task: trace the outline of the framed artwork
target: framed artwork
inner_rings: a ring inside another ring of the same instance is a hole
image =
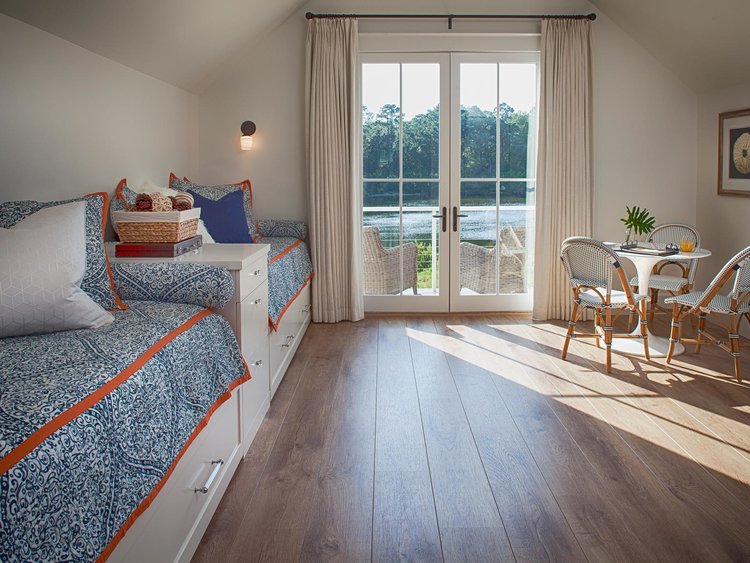
[[[719,113],[719,128],[718,195],[731,195],[750,196],[750,109]]]

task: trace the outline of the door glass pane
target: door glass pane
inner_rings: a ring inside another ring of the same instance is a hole
[[[440,137],[439,132],[440,110],[439,106],[440,90],[440,69],[438,64],[403,64],[402,69],[402,101],[404,117],[403,128],[403,144],[404,178],[439,178],[439,151]]]
[[[497,185],[496,181],[486,182],[461,182],[461,213],[467,217],[460,218],[459,273],[460,293],[464,295],[493,294],[497,292],[495,249],[497,241]]]
[[[498,111],[500,132],[500,178],[534,178],[536,161],[536,64],[499,64],[499,88],[500,102]]]
[[[362,90],[363,164],[363,178],[398,178],[400,166],[399,149],[400,114],[400,64],[362,64]]]
[[[533,260],[535,217],[534,201],[535,187],[533,182],[502,181],[499,187],[499,242],[498,293],[503,294],[527,293],[533,271]]]
[[[460,64],[460,90],[461,178],[496,178],[496,162],[497,133],[495,112],[497,105],[497,64]]]
[[[403,183],[403,203],[404,207],[403,222],[404,241],[416,244],[417,248],[416,267],[419,295],[438,294],[438,278],[440,219],[432,216],[439,214],[439,182],[414,182]],[[404,270],[406,274],[410,273],[414,266],[412,255],[408,252],[404,253]]]

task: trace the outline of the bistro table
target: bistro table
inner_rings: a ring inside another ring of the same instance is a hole
[[[660,262],[667,260],[689,260],[705,258],[711,256],[711,251],[699,247],[691,252],[680,252],[666,256],[662,255],[641,253],[634,251],[620,249],[618,245],[607,245],[620,257],[629,259],[636,266],[639,293],[649,295],[648,287],[654,266]],[[637,322],[635,327],[631,333],[638,338],[619,338],[613,339],[612,350],[627,354],[644,355],[643,344],[640,340],[640,328]],[[661,337],[653,334],[648,327],[648,336],[649,352],[651,357],[666,357],[669,347],[669,338]],[[678,342],[675,346],[674,355],[683,354],[684,346]]]

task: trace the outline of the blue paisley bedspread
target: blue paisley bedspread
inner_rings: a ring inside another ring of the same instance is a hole
[[[261,242],[270,244],[268,277],[269,283],[269,320],[274,330],[278,329],[278,324],[286,310],[307,284],[313,278],[313,270],[308,247],[302,240],[291,237],[264,237]]]
[[[0,561],[92,561],[105,551],[130,523],[128,518],[148,506],[151,491],[158,487],[199,426],[234,386],[248,378],[247,370],[227,320],[197,305],[128,301],[129,310],[114,312],[115,323],[95,330],[81,330],[0,340]]]

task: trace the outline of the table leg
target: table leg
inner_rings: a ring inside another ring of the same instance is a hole
[[[636,268],[637,272],[639,292],[644,295],[649,295],[648,287],[650,280],[652,270],[655,264],[659,262],[661,258],[641,256],[631,258]],[[637,338],[614,338],[612,346],[612,350],[620,353],[644,356],[643,340],[640,337],[640,327],[638,322],[630,334]],[[654,335],[648,328],[649,353],[651,357],[666,357],[669,347],[669,338]],[[676,343],[673,355],[678,355],[684,353],[684,347],[681,343]]]

